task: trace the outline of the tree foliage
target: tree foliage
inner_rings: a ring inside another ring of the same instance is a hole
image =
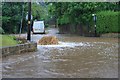
[[[69,23],[80,24],[78,23],[86,24],[86,22],[89,22],[92,18],[92,14],[98,12],[98,11],[113,10],[117,10],[118,8],[115,3],[111,3],[105,2],[106,3],[94,2],[73,2],[75,3],[71,2],[73,3],[68,2],[64,3],[66,2],[61,2],[57,3],[53,3],[55,7],[54,10],[51,11],[55,12],[56,16],[58,20],[58,24],[65,24]]]
[[[28,3],[26,2],[3,2],[2,5],[2,27],[6,34],[7,33],[19,33],[20,28],[21,24],[21,19],[22,21],[22,27],[23,25],[22,29],[22,32],[26,31],[27,27],[27,24],[26,17],[28,10]],[[46,6],[40,5],[42,4],[32,3],[31,8],[31,12],[33,16],[33,22],[35,19],[40,20],[47,20],[49,18],[48,15],[47,9]],[[23,17],[22,15],[23,13]]]
[[[53,3],[53,7],[55,8],[50,8],[53,10],[49,10],[52,12],[50,13],[55,13],[54,17],[55,15],[56,17],[56,21],[59,26],[58,26],[60,31],[61,31],[60,29],[65,30],[63,29],[67,29],[64,31],[66,31],[70,30],[70,34],[72,32],[76,33],[76,31],[82,31],[79,33],[83,33],[85,32],[89,33],[89,31],[92,35],[95,32],[94,23],[92,14],[97,14],[99,12],[103,11],[107,11],[118,12],[116,11],[120,10],[120,8],[118,4],[119,3],[113,2],[60,2],[56,3]],[[63,25],[68,25],[67,27]],[[100,24],[103,22],[99,23]],[[59,28],[62,27],[64,28]],[[117,27],[119,26],[115,26]],[[119,28],[115,28],[117,29]],[[102,26],[101,27],[102,29]]]
[[[2,4],[2,27],[5,31],[7,33],[16,33],[18,28],[20,24],[20,22],[22,15],[21,17],[22,6],[21,8],[22,4],[23,3],[19,3],[15,2],[15,3],[10,2],[6,2]]]
[[[35,19],[40,20],[45,20],[45,22],[49,21],[53,18],[57,19],[56,20],[56,23],[60,25],[69,24],[74,24],[74,25],[78,24],[82,24],[86,25],[86,23],[89,24],[91,24],[93,19],[92,14],[101,11],[109,11],[107,10],[115,11],[120,10],[120,8],[115,4],[117,3],[103,2],[105,3],[97,2],[55,2],[51,3],[32,3],[32,12],[31,12],[33,16],[33,22]],[[22,26],[25,28],[23,28],[24,30],[27,26],[27,23],[25,19],[26,16],[28,11],[28,3],[26,2],[3,2],[2,5],[2,28],[5,32],[6,33],[18,33],[21,25],[21,19],[23,18],[23,23]],[[23,8],[24,8],[24,12],[23,12]],[[22,12],[23,14],[23,16],[22,18]],[[24,7],[23,6],[24,4]]]

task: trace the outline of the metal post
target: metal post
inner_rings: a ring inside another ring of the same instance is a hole
[[[27,36],[27,40],[29,40],[30,42],[31,38],[31,2],[28,2],[28,27]]]
[[[97,37],[96,25],[96,13],[94,16],[95,20],[94,18],[95,24],[94,23],[95,32],[95,37]]]

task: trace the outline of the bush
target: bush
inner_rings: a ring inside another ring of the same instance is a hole
[[[61,16],[63,17],[58,18],[58,24],[60,24],[61,25],[70,23],[70,21],[69,16],[65,14],[66,15]]]
[[[4,34],[5,33],[3,29],[2,28],[1,26],[0,29],[0,34]]]
[[[45,24],[45,28],[48,28],[49,26],[49,24]]]
[[[118,23],[119,19],[118,19],[120,16],[120,12],[108,11],[104,11],[97,13],[97,24],[96,22],[97,28],[97,32],[100,33],[116,33],[120,32],[119,27],[119,25],[120,23]]]

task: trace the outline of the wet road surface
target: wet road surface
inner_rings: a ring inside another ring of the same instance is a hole
[[[58,33],[57,29],[52,28],[47,31],[50,33],[46,34],[38,34],[32,35],[32,39],[33,41],[37,41],[42,37],[48,35],[53,35],[57,36],[59,40],[60,40],[58,45],[38,45],[38,51],[33,53],[28,53],[13,55],[6,57],[5,56],[2,60],[2,68],[3,72],[2,77],[5,78],[118,78],[118,39],[116,38],[102,38],[84,37],[76,36],[60,34],[56,34]]]

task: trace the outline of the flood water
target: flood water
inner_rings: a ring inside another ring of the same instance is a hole
[[[71,35],[57,34],[57,29],[52,29],[52,28],[48,30],[50,32],[47,34],[40,34],[32,35],[32,40],[34,41],[38,41],[42,36],[49,35],[53,35],[57,36],[59,40],[59,44],[57,45],[38,45],[38,51],[36,52],[26,53],[8,56],[9,57],[4,57],[2,60],[2,77],[5,78],[118,78],[118,39],[116,38],[101,38],[87,37],[73,36]]]

